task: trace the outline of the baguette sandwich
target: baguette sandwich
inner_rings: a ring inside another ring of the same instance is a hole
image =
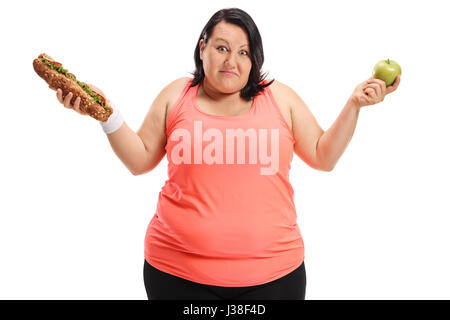
[[[107,100],[100,94],[96,92],[85,83],[77,80],[74,74],[68,72],[68,70],[63,68],[62,64],[53,60],[52,58],[45,54],[40,54],[33,62],[34,69],[38,75],[48,83],[51,88],[59,88],[62,90],[63,98],[70,92],[74,93],[71,102],[74,103],[76,98],[80,96],[80,109],[88,114],[97,120],[104,122],[108,120],[109,116],[113,113],[113,109]]]

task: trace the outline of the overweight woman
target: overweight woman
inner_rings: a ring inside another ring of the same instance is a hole
[[[306,286],[304,244],[297,220],[293,189],[289,181],[290,164],[294,153],[313,169],[329,172],[333,169],[352,137],[361,107],[379,103],[399,86],[400,77],[388,88],[382,80],[370,78],[357,86],[334,123],[326,132],[322,129],[302,99],[287,85],[273,79],[269,81],[261,73],[264,57],[261,36],[252,18],[245,12],[236,8],[217,11],[207,23],[201,33],[194,54],[196,68],[191,77],[182,77],[170,83],[158,94],[137,133],[128,127],[117,107],[113,105],[115,111],[108,121],[101,124],[115,153],[134,176],[144,174],[155,168],[166,154],[168,162],[168,179],[158,195],[157,207],[147,229],[145,238],[144,285],[149,299],[304,299]],[[63,98],[61,89],[51,88],[57,91],[58,100],[66,107],[85,115],[79,107],[79,97],[71,104],[72,93]],[[91,84],[91,88],[102,94],[101,90]]]

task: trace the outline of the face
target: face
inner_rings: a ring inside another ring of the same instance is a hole
[[[200,58],[202,61],[205,74],[205,81],[210,86],[224,93],[233,93],[239,91],[246,86],[252,65],[251,62],[249,41],[246,32],[241,27],[221,21],[216,25],[211,36],[206,45],[203,39],[200,40]],[[229,75],[222,71],[229,71],[235,74]]]

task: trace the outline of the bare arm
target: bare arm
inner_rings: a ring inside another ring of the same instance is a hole
[[[353,136],[361,107],[372,105],[382,102],[387,94],[394,92],[398,88],[400,81],[400,76],[398,76],[392,86],[387,87],[384,81],[372,77],[357,86],[338,117],[329,129],[322,134],[317,143],[317,161],[330,172],[333,169],[345,150]]]
[[[163,158],[166,152],[165,147],[167,142],[166,129],[166,121],[169,104],[173,97],[178,97],[182,89],[186,84],[189,78],[183,77],[173,81],[166,86],[155,99],[140,128],[137,133],[137,134],[141,139],[147,151],[147,157],[143,167],[141,167],[137,174],[143,174],[153,169]]]
[[[321,128],[313,115],[303,100],[290,88],[284,85],[285,90],[290,102],[293,127],[293,132],[295,140],[295,152],[306,164],[315,169],[322,171],[331,171],[349,143],[354,132],[359,112],[359,108],[350,99],[339,116],[330,128],[326,132]]]
[[[288,99],[291,112],[292,125],[292,129],[295,141],[294,148],[294,152],[310,167],[317,170],[326,171],[326,169],[317,160],[317,154],[316,149],[318,140],[324,131],[320,126],[310,110],[306,104],[295,91],[288,86],[281,83],[280,89],[283,95]]]
[[[331,171],[347,147],[353,135],[356,126],[360,108],[357,106],[349,99],[342,111],[330,128],[322,134],[317,143],[317,161],[322,164],[326,171]]]
[[[165,87],[155,99],[142,124],[137,133],[130,129],[125,122],[122,125],[117,131],[107,135],[109,141],[115,153],[134,175],[138,175],[146,173],[152,170],[161,161],[165,154],[166,137],[165,130],[165,118],[167,106],[168,87]]]
[[[114,152],[118,157],[124,164],[133,175],[137,175],[141,172],[144,165],[147,161],[149,155],[141,138],[124,122],[120,128],[114,132],[106,135]]]

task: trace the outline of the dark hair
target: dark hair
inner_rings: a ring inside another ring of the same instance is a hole
[[[213,32],[214,28],[219,22],[224,21],[239,26],[245,30],[249,39],[250,51],[250,56],[252,65],[247,84],[241,91],[240,96],[248,101],[249,101],[267,86],[269,86],[275,79],[268,83],[264,84],[260,84],[265,78],[267,74],[261,74],[261,70],[264,60],[263,46],[261,37],[257,27],[252,18],[243,10],[236,8],[227,8],[218,11],[212,16],[203,29],[198,40],[194,54],[196,69],[192,74],[194,78],[190,87],[193,87],[202,82],[205,76],[202,60],[200,58],[200,40],[203,39],[206,44]]]

